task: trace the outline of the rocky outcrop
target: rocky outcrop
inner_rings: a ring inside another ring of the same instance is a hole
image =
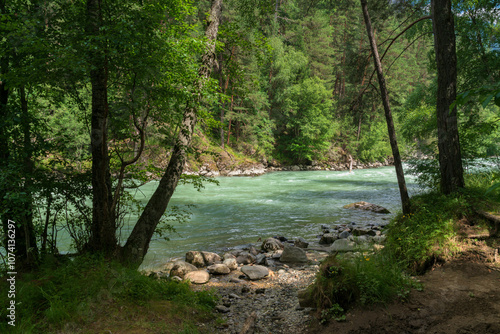
[[[356,209],[374,212],[375,213],[385,214],[389,214],[390,212],[389,210],[381,206],[366,202],[362,201],[354,203],[352,203],[344,206],[344,208],[349,209]]]

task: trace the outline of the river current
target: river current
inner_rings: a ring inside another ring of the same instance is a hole
[[[179,185],[169,205],[190,210],[192,214],[189,220],[182,224],[174,224],[177,233],[169,234],[169,241],[158,238],[152,240],[149,251],[142,266],[143,269],[159,267],[173,257],[180,257],[190,250],[220,251],[232,247],[256,242],[260,239],[278,235],[289,238],[302,237],[313,243],[317,242],[322,224],[330,224],[355,222],[359,224],[388,221],[393,215],[379,215],[355,210],[343,209],[344,205],[359,201],[365,201],[383,206],[395,213],[400,210],[400,197],[394,167],[384,167],[374,169],[354,170],[351,174],[347,171],[325,171],[275,172],[256,177],[218,177],[219,185],[207,184],[200,193],[190,185]],[[151,182],[141,188],[135,195],[136,199],[146,202],[156,187],[158,182]],[[410,195],[417,189],[412,179],[406,176]],[[129,217],[131,225],[137,217]]]

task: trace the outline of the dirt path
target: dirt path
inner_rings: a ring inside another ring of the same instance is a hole
[[[341,334],[380,334],[384,333],[467,334],[500,334],[500,269],[484,262],[484,257],[480,253],[470,252],[460,258],[433,269],[419,279],[424,285],[423,291],[413,291],[410,296],[409,301],[405,303],[395,303],[384,308],[380,307],[369,310],[355,309],[348,313],[346,321],[341,323],[333,322],[326,326],[316,325],[309,333],[322,334],[330,333]]]

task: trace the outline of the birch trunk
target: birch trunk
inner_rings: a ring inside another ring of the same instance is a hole
[[[411,209],[409,196],[407,190],[401,158],[398,147],[396,135],[389,102],[389,98],[378,50],[372,28],[366,0],[361,0],[361,7],[362,7],[365,24],[371,47],[374,61],[379,83],[381,96],[384,108],[390,142],[392,150],[399,188],[402,204],[402,210],[404,214],[409,214]]]

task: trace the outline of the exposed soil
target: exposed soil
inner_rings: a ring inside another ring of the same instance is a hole
[[[468,249],[457,258],[433,268],[423,276],[418,277],[424,286],[423,291],[413,291],[406,303],[399,302],[383,307],[375,307],[371,309],[364,309],[358,308],[349,311],[345,322],[333,322],[325,326],[317,324],[309,329],[309,333],[322,334],[330,333],[343,334],[421,333],[450,334],[500,334],[500,272],[498,250],[498,239],[491,239],[471,241]]]

